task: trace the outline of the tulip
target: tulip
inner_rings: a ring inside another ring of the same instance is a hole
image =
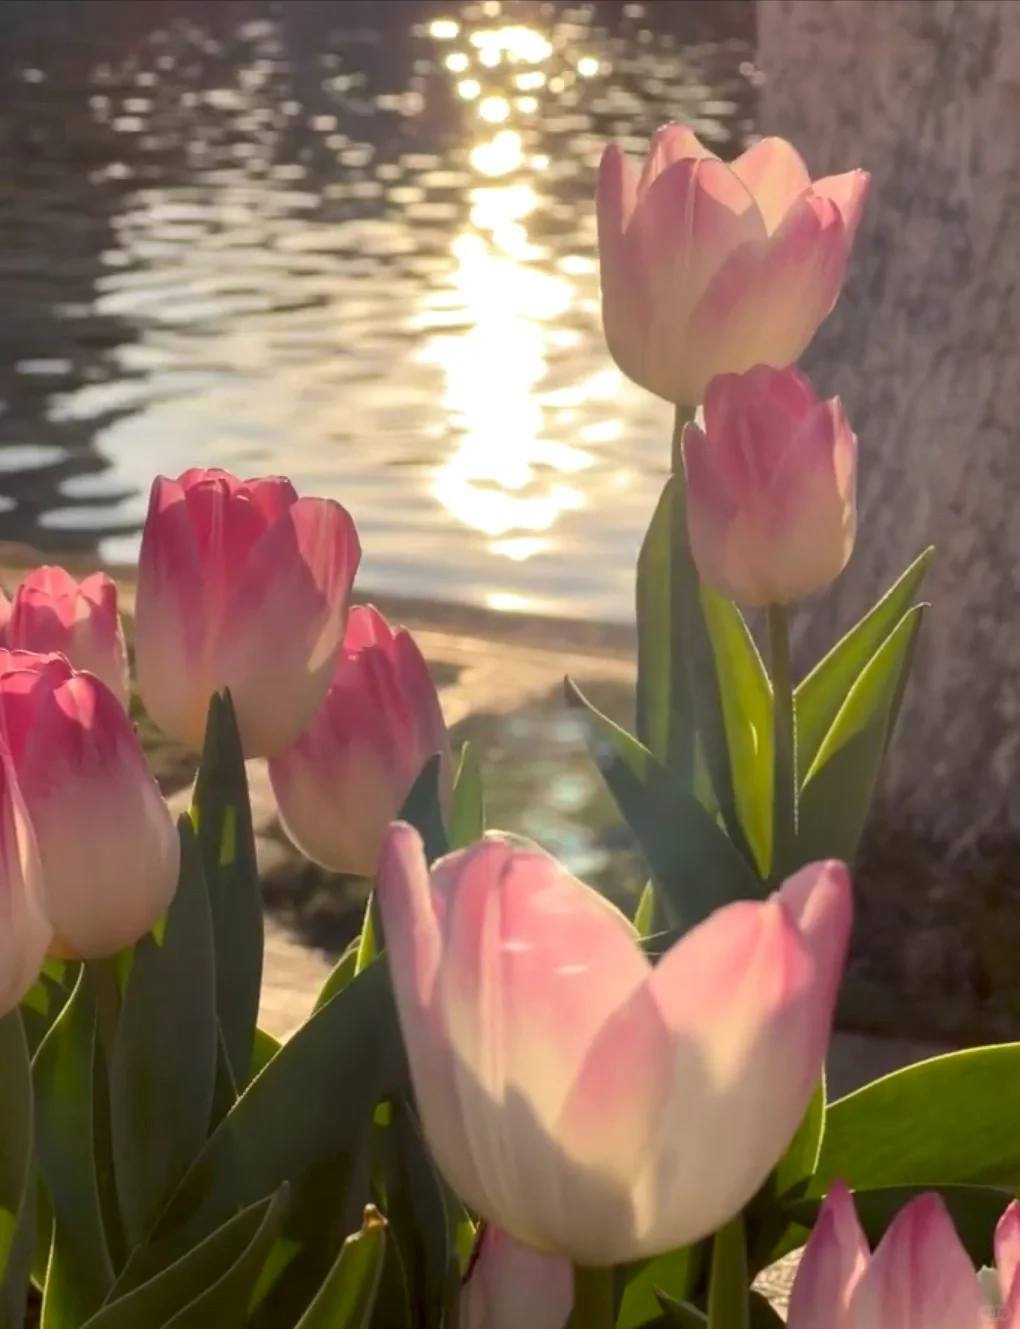
[[[679,940],[653,969],[626,917],[537,848],[494,836],[427,866],[419,836],[399,822],[387,834],[379,869],[378,892],[396,1002],[424,1133],[447,1181],[479,1215],[535,1250],[593,1267],[628,1262],[691,1243],[722,1226],[749,1200],[778,1161],[801,1119],[820,1076],[849,933],[851,902],[847,869],[836,863],[807,866],[766,901],[740,901],[722,908]]]
[[[105,573],[96,573],[78,582],[62,567],[46,566],[31,571],[20,584],[10,604],[0,595],[3,621],[2,644],[11,650],[63,654],[75,669],[93,673],[106,684],[126,709],[129,698],[127,660],[123,632],[117,605],[117,586]]]
[[[168,807],[147,767],[135,733],[123,709],[109,689],[94,676],[74,671],[63,657],[2,652],[0,657],[0,725],[39,852],[42,906],[54,932],[53,953],[86,960],[112,956],[150,931],[164,914],[175,892],[179,869],[179,841]]]
[[[606,148],[600,167],[596,199],[604,329],[609,349],[622,371],[641,386],[674,404],[691,407],[702,401],[708,382],[719,373],[741,372],[760,362],[782,368],[798,360],[838,297],[871,178],[861,170],[814,181],[793,146],[779,138],[765,138],[727,166],[682,125],[671,124],[657,131],[639,179],[616,144]]]
[[[273,477],[243,482],[221,470],[188,470],[176,480],[158,477],[154,483],[141,546],[135,627],[138,686],[149,715],[166,734],[194,748],[201,748],[210,696],[221,688],[230,688],[246,757],[266,756],[284,749],[305,729],[326,695],[344,633],[352,583],[360,558],[360,546],[351,516],[335,501],[298,497],[289,481]]]
[[[787,1329],[989,1329],[993,1323],[1009,1329],[1020,1329],[1020,1291],[1017,1278],[1020,1210],[1014,1201],[1005,1212],[996,1232],[997,1272],[992,1276],[991,1300],[956,1233],[943,1201],[935,1193],[919,1196],[898,1213],[872,1256],[856,1217],[852,1195],[840,1182],[832,1186],[801,1260],[791,1294]]]
[[[306,732],[285,751],[269,760],[268,771],[283,825],[293,842],[308,858],[336,872],[372,877],[375,873],[384,831],[399,811],[428,758],[437,752],[442,756],[441,789],[448,793],[451,763],[449,741],[435,688],[417,644],[405,629],[394,630],[373,606],[353,608],[333,682],[325,701]]]
[[[573,1271],[569,1261],[541,1254],[521,1245],[497,1228],[485,1226],[481,1234],[472,1266],[461,1296],[459,1329],[564,1329],[571,1312],[573,1301]]]
[[[43,910],[41,896],[41,867],[34,833],[26,811],[9,752],[0,746],[0,1017],[14,1008],[36,980],[52,940],[52,929]]]
[[[852,551],[856,529],[856,440],[838,398],[820,402],[806,376],[794,369],[775,370],[759,365],[742,375],[722,375],[710,383],[700,420],[685,427],[682,443],[687,483],[688,529],[692,553],[702,581],[748,607],[783,604],[829,585],[845,567]]]

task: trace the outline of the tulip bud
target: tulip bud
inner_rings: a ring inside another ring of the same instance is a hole
[[[609,350],[623,372],[644,388],[680,406],[701,403],[709,381],[718,374],[743,371],[758,363],[785,368],[800,357],[837,299],[868,190],[870,176],[860,170],[814,182],[793,146],[779,138],[765,138],[726,166],[684,126],[672,124],[657,131],[639,179],[617,145],[607,147],[600,167],[596,202],[604,327]]]
[[[78,583],[64,568],[47,566],[30,571],[15,592],[2,632],[3,645],[12,650],[63,654],[76,670],[90,672],[103,681],[126,709],[129,697],[127,660],[123,632],[117,604],[117,586],[105,573],[95,573]]]
[[[351,587],[360,558],[359,541],[350,515],[335,501],[298,497],[288,480],[272,477],[243,482],[221,470],[188,470],[175,481],[159,476],[154,483],[141,546],[135,627],[136,664],[140,694],[151,717],[168,736],[200,749],[211,695],[226,686],[231,692],[246,757],[265,756],[282,750],[306,728],[327,693],[343,637]]]
[[[42,906],[55,934],[54,953],[87,960],[109,956],[132,944],[153,928],[167,909],[176,889],[179,867],[179,841],[169,810],[147,767],[130,721],[111,691],[92,675],[76,673],[61,656],[4,655],[0,665],[0,723],[37,845],[41,871]]]
[[[497,1228],[485,1226],[480,1236],[472,1267],[462,1293],[460,1308],[460,1329],[564,1329],[573,1306],[573,1270],[569,1261],[540,1254],[521,1245]]]
[[[794,369],[780,371],[760,365],[741,375],[721,375],[709,385],[700,422],[687,425],[683,435],[689,538],[701,581],[746,606],[783,604],[821,589],[837,578],[851,556],[856,530],[856,440],[838,398],[820,402],[806,376]]]
[[[334,679],[325,701],[306,732],[289,748],[268,761],[269,776],[285,830],[300,850],[310,859],[334,871],[364,876],[374,876],[383,834],[400,809],[427,760],[437,752],[442,756],[441,790],[448,794],[451,761],[448,737],[435,689],[423,658],[411,635],[404,628],[394,631],[374,606],[352,608]]]
[[[43,910],[41,871],[35,836],[26,811],[9,752],[0,744],[0,1017],[14,1008],[36,980],[52,940],[52,930]]]
[[[377,887],[396,1003],[424,1133],[441,1171],[470,1208],[534,1250],[595,1267],[626,1263],[693,1243],[727,1223],[753,1196],[789,1144],[821,1074],[849,933],[851,904],[848,874],[840,864],[815,864],[794,875],[770,900],[730,903],[689,932],[652,968],[628,919],[538,849],[491,836],[428,867],[419,834],[398,822],[386,834]]]

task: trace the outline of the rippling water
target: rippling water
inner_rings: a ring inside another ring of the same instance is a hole
[[[617,619],[630,615],[633,557],[665,473],[667,411],[621,379],[606,355],[599,329],[592,187],[603,140],[617,136],[637,151],[656,123],[680,117],[724,150],[747,134],[755,74],[739,5],[726,0],[654,0],[649,3],[427,3],[422,0],[286,0],[276,3],[98,0],[0,0],[0,260],[4,297],[0,352],[0,538],[132,555],[152,473],[216,462],[244,473],[287,472],[301,490],[335,496],[352,510],[364,538],[363,587],[507,608]]]

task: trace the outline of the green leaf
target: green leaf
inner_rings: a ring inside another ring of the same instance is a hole
[[[458,770],[454,782],[448,837],[451,849],[464,848],[482,838],[485,830],[485,814],[484,791],[481,769],[474,750],[469,742],[462,745]]]
[[[252,1078],[261,1073],[281,1048],[281,1042],[267,1030],[256,1027],[253,1051]]]
[[[635,837],[660,892],[664,911],[672,928],[685,932],[720,906],[733,900],[760,897],[764,890],[750,867],[722,830],[701,805],[654,756],[607,719],[567,679],[566,688],[569,703],[580,710],[586,720],[586,735],[591,753],[622,814]],[[635,765],[644,770],[640,777],[635,772]],[[621,757],[621,744],[629,755]]]
[[[785,1322],[764,1295],[756,1289],[752,1289],[750,1293],[750,1329],[784,1329]]]
[[[432,862],[449,852],[449,843],[443,821],[440,785],[442,770],[440,754],[433,754],[425,764],[410,791],[398,815],[398,820],[406,822],[417,830],[422,838],[428,863]]]
[[[906,570],[895,584],[882,598],[805,677],[796,689],[798,771],[809,771],[851,688],[864,668],[911,608],[934,555],[934,548],[928,548]]]
[[[110,1104],[114,1169],[120,1210],[129,1244],[141,1242],[205,1141],[210,1125],[219,1041],[216,1006],[215,962],[209,901],[197,841],[187,817],[180,818],[181,870],[177,891],[168,915],[161,945],[150,934],[139,941],[121,1011],[110,1072]]]
[[[356,975],[358,958],[360,951],[360,933],[349,944],[327,978],[317,998],[313,1013],[319,1011],[331,998],[344,989]]]
[[[707,1315],[686,1301],[680,1301],[660,1292],[658,1300],[663,1312],[662,1325],[676,1326],[680,1329],[707,1329],[709,1322]]]
[[[752,1277],[799,1243],[792,1238],[800,1232],[789,1220],[788,1201],[804,1193],[816,1168],[824,1135],[826,1112],[825,1080],[823,1074],[799,1126],[785,1153],[761,1189],[745,1210],[749,1267]]]
[[[750,1319],[748,1270],[743,1218],[739,1215],[716,1232],[713,1242],[708,1301],[708,1329],[749,1329]]]
[[[622,1282],[622,1294],[616,1329],[641,1329],[655,1320],[661,1307],[660,1294],[677,1302],[683,1302],[693,1295],[702,1269],[704,1246],[699,1244],[672,1251],[644,1261],[619,1271]]]
[[[207,1236],[244,1205],[251,1204],[288,1181],[295,1190],[307,1175],[339,1156],[357,1155],[367,1143],[376,1102],[400,1091],[406,1079],[406,1068],[386,961],[381,958],[315,1013],[282,1047],[211,1136],[158,1223],[148,1250],[137,1251],[130,1259],[123,1279],[132,1286],[150,1266],[161,1267]]]
[[[235,1329],[243,1324],[255,1284],[284,1217],[287,1204],[287,1188],[282,1186],[279,1192],[242,1210],[191,1250],[131,1292],[108,1303],[88,1322],[87,1329],[201,1329]]]
[[[22,1329],[36,1237],[36,1185],[32,1079],[27,1041],[19,1012],[15,1010],[0,1019],[0,1329]]]
[[[813,1176],[818,1162],[824,1136],[826,1120],[826,1085],[824,1071],[803,1118],[790,1144],[773,1173],[773,1188],[775,1196],[780,1199],[795,1192]]]
[[[374,1207],[368,1206],[360,1232],[348,1238],[320,1291],[298,1324],[297,1329],[369,1329],[383,1265],[386,1242],[386,1222]]]
[[[242,1091],[251,1077],[252,1054],[261,990],[264,938],[262,903],[248,786],[242,747],[234,710],[228,691],[211,697],[201,763],[196,780],[191,818],[198,835],[210,902],[216,964],[217,1011],[234,1084]]]
[[[380,952],[380,939],[376,931],[381,932],[381,921],[376,927],[378,910],[373,888],[367,899],[356,957],[355,975],[359,974],[375,960]]]
[[[876,1081],[830,1105],[818,1165],[808,1191],[821,1196],[837,1176],[854,1190],[905,1185],[939,1186],[948,1184],[993,1185],[1015,1188],[1020,1184],[1020,1133],[1017,1129],[1016,1103],[1020,1100],[1020,1042],[951,1053],[912,1065]]]
[[[71,998],[39,1048],[33,1065],[38,1166],[48,1190],[54,1214],[54,1234],[44,1299],[42,1322],[44,1329],[77,1329],[99,1306],[113,1283],[113,1268],[103,1223],[95,1154],[94,1075],[96,1029],[95,1002],[84,971]]]
[[[831,857],[852,863],[865,824],[903,692],[925,606],[918,606],[905,615],[857,677],[825,738],[806,777],[800,797],[797,854],[800,864]]]

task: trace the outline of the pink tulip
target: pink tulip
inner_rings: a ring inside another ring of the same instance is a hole
[[[91,672],[104,682],[126,709],[129,698],[127,662],[124,639],[117,603],[117,586],[104,572],[90,575],[79,583],[63,567],[45,566],[29,572],[17,589],[10,606],[0,594],[6,612],[1,641],[8,649],[44,653],[56,652],[64,655],[76,670]]]
[[[787,1329],[989,1329],[993,1323],[1009,1329],[1020,1329],[1020,1289],[1018,1283],[1020,1209],[1014,1201],[1005,1212],[996,1233],[997,1271],[987,1292],[956,1233],[945,1205],[936,1194],[922,1195],[900,1210],[872,1256],[856,1217],[852,1195],[841,1182],[832,1185],[799,1266],[790,1301]]]
[[[179,842],[172,818],[146,763],[129,719],[109,689],[92,675],[72,670],[63,656],[0,652],[0,725],[39,852],[42,906],[55,934],[53,953],[84,959],[111,956],[152,929],[166,911],[176,888],[179,866]]]
[[[52,940],[52,929],[43,911],[41,869],[34,832],[28,818],[9,752],[0,745],[0,1017],[16,1006],[36,980]]]
[[[440,779],[446,793],[451,775],[449,740],[435,689],[424,660],[411,635],[404,628],[394,631],[374,606],[352,608],[332,687],[309,728],[296,742],[268,762],[271,783],[287,834],[308,858],[334,871],[372,877],[375,872],[384,831],[399,811],[428,758],[438,752],[444,760]]]
[[[742,604],[752,606],[784,603],[807,595],[831,583],[845,567],[852,551],[856,530],[856,440],[838,398],[820,402],[807,378],[796,369],[778,370],[758,366],[741,375],[723,375],[710,382],[700,422],[686,425],[683,436],[690,544],[699,575],[705,583]]]
[[[696,1241],[728,1221],[755,1193],[791,1139],[820,1075],[849,933],[852,896],[846,869],[836,862],[805,867],[766,902],[737,902],[719,910],[677,942],[653,969],[625,916],[536,848],[493,836],[428,868],[417,832],[399,822],[388,831],[379,870],[378,895],[400,1021],[426,1138],[449,1183],[477,1213],[533,1249],[593,1266],[628,1262]]]
[[[870,176],[859,170],[813,182],[795,148],[780,138],[763,139],[727,166],[685,127],[673,123],[656,132],[639,179],[617,145],[606,147],[598,174],[597,209],[604,328],[610,351],[624,373],[644,388],[675,404],[691,407],[702,401],[708,383],[716,374],[743,371],[760,362],[781,368],[797,361],[836,302],[868,191]]]
[[[497,1228],[486,1226],[483,1230],[471,1270],[461,1296],[459,1329],[564,1329],[573,1306],[573,1270],[569,1260],[543,1255],[521,1245]]]
[[[195,748],[201,747],[210,696],[228,686],[236,709],[246,757],[265,756],[282,750],[305,729],[326,695],[343,637],[352,583],[361,555],[353,520],[338,503],[297,496],[289,480],[272,477],[243,482],[221,470],[188,470],[175,481],[159,476],[154,483],[141,547],[135,629],[138,685],[149,714],[165,733]]]

